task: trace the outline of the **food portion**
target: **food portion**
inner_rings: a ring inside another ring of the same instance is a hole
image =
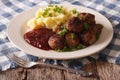
[[[51,30],[56,31],[59,27],[61,25],[65,24],[68,19],[72,16],[70,12],[64,7],[62,6],[52,5],[48,5],[46,8],[42,9],[40,8],[36,13],[34,18],[29,20],[27,23],[28,26],[32,29],[44,28],[53,29]]]
[[[67,30],[72,32],[79,33],[82,31],[83,27],[82,22],[79,18],[80,17],[73,17],[69,19],[66,24],[66,28]]]
[[[49,50],[50,48],[48,44],[48,39],[55,33],[51,30],[46,28],[42,28],[40,29],[35,29],[28,32],[24,35],[24,37],[25,41],[26,41],[30,44],[38,48],[46,50]]]
[[[48,41],[49,46],[53,49],[63,49],[65,45],[65,39],[63,35],[55,34],[51,36]]]
[[[59,52],[72,51],[82,49],[87,47],[93,44],[98,40],[99,40],[100,36],[100,35],[102,31],[103,26],[95,21],[95,17],[93,14],[89,13],[81,13],[79,12],[74,9],[73,10],[69,10],[66,8],[62,6],[53,5],[49,5],[49,6],[43,9],[39,9],[36,13],[35,17],[34,18],[29,20],[27,24],[28,26],[31,30],[25,33],[24,36],[25,41],[34,46],[41,49],[48,50],[54,50]]]

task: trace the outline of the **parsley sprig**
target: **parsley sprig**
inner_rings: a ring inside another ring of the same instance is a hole
[[[68,32],[66,28],[65,27],[64,25],[62,28],[62,30],[57,34],[64,35]]]

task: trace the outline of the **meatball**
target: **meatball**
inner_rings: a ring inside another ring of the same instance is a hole
[[[88,46],[92,44],[97,41],[96,37],[96,33],[95,35],[92,31],[88,31],[84,33],[81,35],[82,44],[85,44],[83,45]]]
[[[95,24],[93,27],[93,32],[99,34],[101,34],[103,26],[100,24]]]
[[[78,46],[80,42],[79,39],[78,35],[77,35],[74,33],[68,32],[70,33],[65,34],[67,35],[65,36],[67,45],[70,47],[72,46],[73,47],[77,47],[77,44]]]
[[[55,34],[51,36],[48,41],[49,46],[53,49],[63,49],[65,45],[65,40],[64,36],[57,34]]]
[[[96,24],[92,26],[94,27],[90,30],[85,32],[81,35],[81,39],[84,45],[88,46],[92,44],[98,40],[102,31],[103,26],[99,24]]]
[[[87,13],[81,13],[80,15],[82,19],[82,21],[86,22],[90,25],[94,25],[95,23],[95,16],[93,14]]]
[[[77,33],[81,32],[83,27],[82,28],[82,23],[80,19],[77,17],[72,17],[71,20],[70,18],[66,24],[66,28],[69,32],[70,31]]]

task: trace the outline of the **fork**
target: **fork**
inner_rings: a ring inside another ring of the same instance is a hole
[[[88,72],[83,70],[78,70],[70,68],[68,68],[56,65],[48,64],[39,62],[35,62],[26,60],[19,57],[14,54],[7,54],[7,57],[15,63],[22,67],[27,68],[29,68],[35,65],[39,65],[47,67],[55,68],[61,70],[67,71],[71,73],[78,74],[79,74],[84,77],[89,77],[93,75],[93,73],[92,72]]]

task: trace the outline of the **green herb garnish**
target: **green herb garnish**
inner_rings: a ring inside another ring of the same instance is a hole
[[[49,13],[49,17],[52,17],[52,13]]]
[[[98,40],[100,36],[100,34],[98,33],[96,33],[96,39]]]
[[[67,33],[67,30],[64,26],[63,29],[57,34],[64,35]]]
[[[81,44],[80,43],[77,47],[77,49],[84,49],[82,48],[86,47]]]
[[[61,50],[64,52],[69,51],[73,51],[74,49],[74,47],[66,47],[66,46]]]
[[[44,10],[42,14],[43,17],[45,17],[48,13],[50,9],[51,8],[48,8],[44,9]]]
[[[83,26],[85,30],[88,30],[90,28],[88,24],[85,22],[84,22]]]
[[[44,11],[42,14],[42,15],[44,18],[46,14],[47,16],[47,12]]]
[[[54,9],[53,8],[54,12],[56,12],[60,13],[62,9],[62,7],[58,7],[57,4]]]
[[[55,48],[55,51],[60,52],[61,50],[59,48]]]
[[[70,34],[72,39],[75,37],[75,33],[72,33]]]
[[[78,13],[77,12],[76,9],[72,9],[74,10],[70,11],[74,14]]]

